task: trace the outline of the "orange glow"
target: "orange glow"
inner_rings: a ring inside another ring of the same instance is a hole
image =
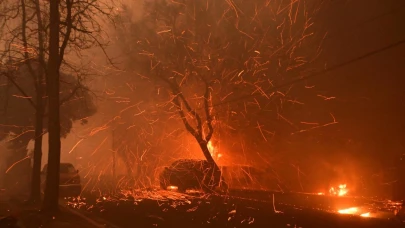
[[[337,187],[339,188],[333,188],[335,187],[330,188],[329,192],[331,195],[344,196],[348,193],[347,185],[346,184],[342,184]]]
[[[368,213],[364,213],[359,216],[363,217],[370,217],[370,212],[366,212]]]
[[[370,217],[371,215],[371,213],[370,212],[366,212],[364,213],[356,207],[352,207],[350,208],[338,210],[338,213],[342,214],[357,215],[361,216],[362,217]]]
[[[168,185],[167,190],[176,191],[178,190],[178,187],[176,186],[169,186]]]
[[[208,150],[209,150],[212,157],[217,160],[222,157],[223,157],[223,154],[219,153],[218,154],[218,149],[215,147],[211,141],[210,140],[207,144]]]
[[[358,208],[356,207],[350,207],[352,208],[342,209],[338,211],[340,214],[354,214],[358,212]]]
[[[211,141],[209,141],[207,145],[208,149],[211,154],[211,156],[213,156],[214,158],[215,154],[215,149]]]

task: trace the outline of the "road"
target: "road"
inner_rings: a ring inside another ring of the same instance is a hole
[[[305,194],[279,194],[267,200],[247,199],[242,197],[206,195],[188,195],[165,191],[126,191],[119,194],[106,195],[99,197],[89,194],[83,199],[72,198],[67,200],[66,204],[75,209],[104,219],[122,228],[138,226],[143,227],[273,227],[301,227],[305,228],[332,227],[404,227],[404,223],[395,218],[392,212],[382,217],[376,212],[385,208],[372,210],[362,213],[361,206],[365,206],[369,210],[368,200],[355,198],[334,198]],[[363,217],[359,214],[351,215],[337,213],[340,208],[335,208],[338,201],[342,201],[340,206],[356,207],[361,214],[369,212],[369,217]]]

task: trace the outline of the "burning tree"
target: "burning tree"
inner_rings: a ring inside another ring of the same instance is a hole
[[[279,117],[284,105],[295,100],[291,92],[292,86],[281,89],[278,86],[303,76],[303,69],[319,55],[319,40],[314,34],[311,16],[317,12],[319,4],[310,5],[300,0],[289,1],[279,0],[272,1],[250,0],[219,1],[215,0],[186,0],[174,1],[156,0],[145,2],[143,15],[138,21],[124,20],[131,17],[131,9],[125,7],[120,19],[123,20],[120,37],[126,49],[131,55],[130,63],[136,72],[135,77],[149,80],[159,87],[158,96],[169,96],[165,107],[180,118],[186,129],[196,140],[208,162],[218,171],[218,167],[208,148],[216,127],[225,125],[234,132],[244,132],[247,126],[254,126],[259,135],[267,142],[267,137],[275,135],[257,120],[260,112],[261,118]],[[217,178],[213,181],[218,182]]]
[[[74,97],[78,92],[87,89],[82,84],[84,72],[88,72],[87,63],[82,60],[83,50],[98,47],[104,48],[103,35],[101,27],[103,17],[109,17],[113,11],[112,7],[104,2],[98,2],[91,0],[80,1],[74,0],[47,1],[33,0],[10,1],[6,0],[0,3],[0,8],[2,17],[0,23],[2,38],[0,44],[4,45],[1,51],[1,63],[3,67],[15,63],[19,66],[24,65],[33,81],[31,86],[35,88],[35,100],[27,99],[35,110],[35,138],[34,163],[32,184],[33,198],[39,200],[39,179],[41,164],[41,150],[43,130],[43,119],[46,105],[49,105],[49,126],[47,130],[51,131],[49,143],[49,169],[47,183],[54,185],[53,190],[49,192],[55,202],[53,207],[57,205],[60,151],[59,107],[64,98],[59,99],[59,84],[63,84],[63,76],[59,77],[60,69],[66,74],[75,76],[77,82],[68,81],[72,86],[68,100]],[[28,97],[25,92],[13,78],[12,74],[3,74],[24,97]],[[46,196],[47,208],[52,208]],[[57,8],[52,8],[56,12],[52,12],[50,5]],[[53,30],[49,31],[51,26]]]

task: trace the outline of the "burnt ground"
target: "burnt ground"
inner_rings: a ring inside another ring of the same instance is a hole
[[[67,203],[70,207],[76,208],[90,216],[100,217],[122,228],[138,226],[143,227],[297,227],[308,228],[329,227],[333,228],[342,227],[405,227],[405,223],[391,213],[390,216],[377,216],[365,218],[358,215],[340,215],[333,209],[327,210],[328,205],[336,206],[331,198],[301,194],[286,194],[275,196],[275,200],[250,200],[243,198],[214,195],[199,195],[193,196],[163,191],[145,191],[129,192],[99,197],[87,194],[87,198],[70,198]],[[367,204],[365,199],[348,199],[338,199],[343,202],[343,206],[350,205],[349,201],[353,201],[355,206],[361,204],[368,208],[371,204]],[[377,210],[389,210],[385,207],[377,208],[371,213],[378,215]]]
[[[41,205],[39,204],[28,204],[24,202],[24,199],[19,197],[6,195],[4,192],[0,192],[0,228],[14,227],[35,228],[45,227],[52,228],[52,227],[63,228],[77,227],[84,228],[90,228],[95,227],[87,221],[83,219],[79,216],[73,214],[63,208],[56,214],[50,215],[45,214],[40,211]]]

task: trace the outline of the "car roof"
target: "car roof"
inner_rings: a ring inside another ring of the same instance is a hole
[[[171,167],[178,167],[185,168],[189,167],[201,166],[205,167],[209,166],[209,165],[208,161],[204,160],[194,159],[181,159],[173,162],[170,166]]]
[[[61,167],[66,166],[73,166],[73,167],[75,166],[71,163],[60,163],[60,165]],[[46,164],[42,167],[44,168],[47,168],[48,164]]]
[[[207,162],[206,160],[198,159],[180,159],[175,161],[171,164],[187,163],[192,163],[203,162]]]
[[[248,165],[229,165],[227,166],[220,166],[221,169],[227,170],[236,169],[247,170],[254,171],[263,172],[265,171],[259,168]]]
[[[71,163],[60,163],[60,165],[74,165]],[[45,164],[46,167],[48,164]]]
[[[69,163],[60,163],[61,166],[73,166],[73,164]]]

